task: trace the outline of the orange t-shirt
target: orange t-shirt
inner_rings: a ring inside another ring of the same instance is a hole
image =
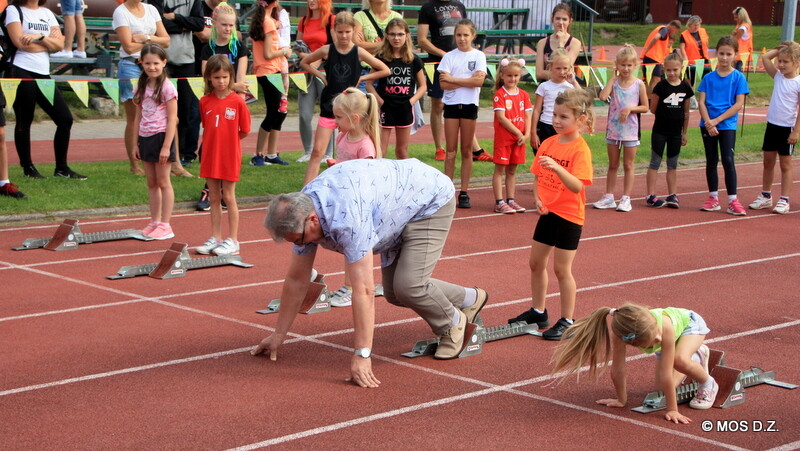
[[[540,145],[530,170],[537,178],[537,194],[542,203],[551,212],[564,219],[579,225],[583,225],[585,218],[585,205],[586,201],[585,188],[575,193],[566,188],[559,177],[551,170],[543,169],[540,165],[540,156],[547,156],[551,157],[573,175],[582,181],[584,185],[592,185],[593,171],[590,147],[581,136],[569,143],[560,143],[558,134],[547,139]]]
[[[286,57],[279,57],[267,60],[264,56],[264,47],[266,40],[260,41],[253,41],[253,54],[254,62],[253,71],[258,76],[263,76],[269,74],[281,73],[281,62]],[[276,52],[280,50],[280,45],[276,21],[270,17],[265,17],[263,24],[264,35],[272,33],[272,51]]]

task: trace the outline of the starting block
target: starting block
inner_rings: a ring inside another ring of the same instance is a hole
[[[332,308],[328,299],[330,295],[324,282],[324,274],[317,274],[311,282],[305,296],[300,308],[300,313],[310,314],[328,311]],[[261,314],[268,314],[280,312],[281,299],[273,299],[265,309],[255,311]]]
[[[745,400],[745,388],[761,384],[766,384],[788,389],[797,389],[798,385],[776,380],[775,371],[764,371],[759,368],[754,368],[744,371],[724,366],[724,352],[716,350],[710,350],[709,371],[719,386],[719,391],[712,407],[725,408],[743,404]],[[649,393],[645,398],[642,405],[631,410],[641,413],[648,413],[666,409],[666,399],[662,391]],[[676,387],[676,396],[678,404],[688,403],[697,393],[699,384],[693,380]]]
[[[147,275],[159,279],[171,279],[185,276],[186,272],[189,270],[228,265],[232,265],[244,268],[252,267],[254,265],[242,262],[240,255],[212,256],[208,257],[192,258],[188,252],[188,244],[175,242],[165,253],[159,263],[130,266],[125,266],[119,269],[116,275],[106,276],[110,280],[121,279]]]
[[[512,337],[524,335],[542,336],[536,324],[528,324],[524,321],[498,326],[486,328],[483,323],[481,316],[478,314],[475,319],[474,323],[468,323],[465,330],[465,334],[464,345],[458,355],[459,358],[480,354],[484,344],[489,342]],[[413,347],[411,351],[400,355],[408,358],[412,358],[435,354],[440,339],[438,337],[417,342]]]
[[[149,241],[153,238],[143,236],[141,231],[136,229],[126,229],[102,232],[88,233],[82,233],[78,225],[78,220],[72,219],[65,219],[56,230],[52,237],[48,238],[34,238],[26,239],[20,247],[11,248],[14,250],[20,250],[37,249],[42,248],[55,251],[76,249],[79,244],[88,244],[98,242],[131,239],[136,239],[144,241]]]

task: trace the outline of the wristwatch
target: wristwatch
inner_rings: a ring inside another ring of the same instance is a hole
[[[371,354],[371,349],[369,348],[360,348],[355,350],[354,355],[357,356],[361,357],[365,359],[370,358]]]

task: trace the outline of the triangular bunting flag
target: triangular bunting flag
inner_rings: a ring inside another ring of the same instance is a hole
[[[754,53],[752,55],[752,70],[754,73],[757,68],[758,67],[759,55],[758,55]]]
[[[695,63],[695,74],[696,74],[695,78],[696,80],[701,77],[704,69],[705,61],[704,59],[697,59]]]
[[[749,52],[739,54],[743,63],[743,68],[746,73],[749,69],[749,65],[751,61],[751,53]]]
[[[434,63],[425,63],[424,69],[429,81],[429,82],[433,83],[434,73]]]
[[[688,61],[686,60],[685,59],[682,63],[681,77],[682,81],[684,79],[686,79],[686,73],[688,66]]]
[[[266,77],[277,90],[282,93],[285,94],[284,89],[284,87],[282,79],[282,75],[280,73],[276,73],[274,74],[267,74]]]
[[[117,79],[101,78],[100,81],[104,89],[112,100],[119,106],[119,82]]]
[[[16,96],[17,90],[20,80],[18,79],[0,79],[0,86],[6,99],[6,109],[10,109],[14,103]]]
[[[589,71],[589,66],[586,66],[581,65],[577,66],[575,66],[578,70],[579,71],[575,74],[584,79],[590,74]]]
[[[710,58],[711,70],[714,71],[715,71],[717,66],[718,61],[717,58],[712,58],[711,60]]]
[[[607,76],[608,72],[606,67],[596,67],[594,71],[596,75],[599,78],[601,86],[606,84],[608,79]]]
[[[190,77],[186,79],[190,86],[193,92],[198,99],[202,98],[204,95],[205,83],[202,77]]]
[[[635,70],[634,71],[634,77],[637,78],[641,78],[641,74],[642,66],[636,66]]]
[[[53,104],[55,85],[55,81],[51,79],[35,79],[37,85],[44,96],[50,103],[51,105]]]
[[[649,85],[651,81],[653,74],[653,70],[655,67],[655,65],[650,65],[649,63],[646,71],[646,83]]]
[[[248,86],[248,91],[252,94],[255,99],[258,99],[258,90],[257,75],[245,75],[245,81]]]
[[[487,69],[491,78],[495,80],[496,80],[496,72],[497,70],[495,65],[493,64],[488,64],[487,67]]]
[[[306,74],[302,73],[288,73],[290,79],[297,87],[299,89],[305,93],[308,93],[306,78]]]
[[[169,78],[169,79],[173,85],[177,92],[178,88],[178,79],[174,78]]]
[[[528,65],[530,66],[526,66],[526,68],[527,70],[534,82],[536,81],[536,67],[533,65]]]
[[[86,107],[88,107],[89,97],[88,82],[84,81],[72,80],[68,80],[68,83],[78,97]]]

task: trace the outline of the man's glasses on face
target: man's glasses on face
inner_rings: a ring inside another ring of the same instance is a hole
[[[303,223],[302,233],[300,238],[297,240],[293,241],[293,245],[294,244],[298,246],[304,246],[310,243],[306,243],[304,237],[305,237],[306,225],[308,221],[308,218],[306,218]]]

